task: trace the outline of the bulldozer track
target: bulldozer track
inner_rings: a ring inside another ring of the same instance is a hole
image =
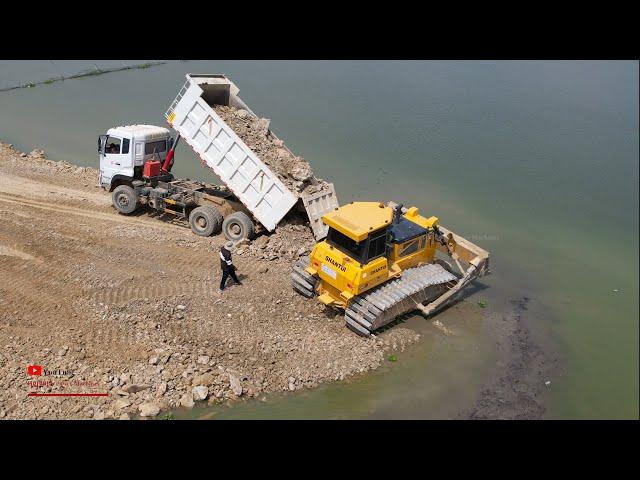
[[[306,272],[305,268],[309,263],[309,257],[303,257],[294,264],[293,269],[290,275],[291,285],[295,291],[308,298],[312,298],[316,293],[318,278],[313,276]]]
[[[401,315],[416,310],[416,305],[433,300],[448,290],[458,278],[438,264],[429,264],[405,270],[400,278],[393,280],[353,298],[345,312],[345,323],[347,327],[359,335],[366,336],[386,325]]]
[[[367,337],[373,332],[383,327],[401,315],[416,310],[416,305],[431,301],[440,296],[455,284],[457,277],[445,269],[439,264],[429,264],[405,270],[400,278],[388,282],[353,298],[345,312],[345,323],[348,328],[358,334]],[[318,278],[306,273],[305,268],[309,261],[308,257],[299,260],[293,267],[290,277],[292,287],[299,293],[308,298],[315,296],[317,287]]]

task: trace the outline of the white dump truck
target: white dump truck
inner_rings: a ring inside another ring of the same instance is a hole
[[[143,204],[165,213],[188,219],[192,230],[198,235],[207,236],[223,231],[226,238],[235,241],[245,238],[252,238],[261,231],[273,231],[281,220],[294,208],[306,213],[316,239],[325,238],[328,229],[321,221],[321,216],[339,206],[333,184],[326,184],[321,191],[308,195],[297,195],[290,191],[278,177],[238,136],[214,111],[213,106],[218,105],[242,108],[255,117],[254,113],[238,96],[239,89],[224,75],[202,75],[186,74],[186,82],[165,114],[168,123],[177,132],[173,137],[167,128],[148,125],[135,125],[112,128],[98,138],[98,151],[100,158],[100,185],[112,192],[113,205],[121,214],[132,214]],[[175,149],[180,139],[184,140],[200,158],[203,164],[211,168],[223,184],[218,186],[190,180],[175,179],[171,173]]]

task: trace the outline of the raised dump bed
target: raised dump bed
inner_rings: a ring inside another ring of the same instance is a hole
[[[280,175],[263,162],[260,158],[216,111],[223,107],[245,111],[252,120],[263,121],[238,96],[239,88],[224,75],[206,75],[186,74],[186,82],[165,114],[168,122],[199,156],[204,164],[210,167],[213,171],[268,231],[273,231],[282,218],[299,202],[306,211],[316,240],[326,237],[327,228],[320,219],[324,214],[338,206],[337,197],[332,184],[322,182],[314,189],[291,189],[284,183],[294,184],[284,177],[280,168]],[[270,140],[274,141],[291,156],[295,157],[287,147],[269,130],[268,122],[263,126]]]

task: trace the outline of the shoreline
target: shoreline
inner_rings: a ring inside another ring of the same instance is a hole
[[[555,353],[555,340],[547,335],[544,344],[536,339],[530,325],[528,314],[531,299],[525,295],[509,300],[514,310],[497,313],[495,321],[490,323],[496,343],[496,348],[499,359],[492,374],[482,386],[475,402],[471,408],[462,411],[457,418],[484,420],[488,419],[513,420],[535,420],[548,418],[548,394],[552,386],[551,379],[556,378],[563,369],[561,361]]]

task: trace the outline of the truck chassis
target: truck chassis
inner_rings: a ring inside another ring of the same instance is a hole
[[[222,231],[228,240],[238,241],[244,238],[252,239],[262,228],[259,223],[254,222],[248,209],[230,192],[226,188],[187,179],[174,179],[171,174],[131,181],[131,185],[121,185],[115,188],[112,193],[113,206],[122,214],[131,214],[143,205],[165,214],[188,220],[193,232],[201,236],[211,236]]]

